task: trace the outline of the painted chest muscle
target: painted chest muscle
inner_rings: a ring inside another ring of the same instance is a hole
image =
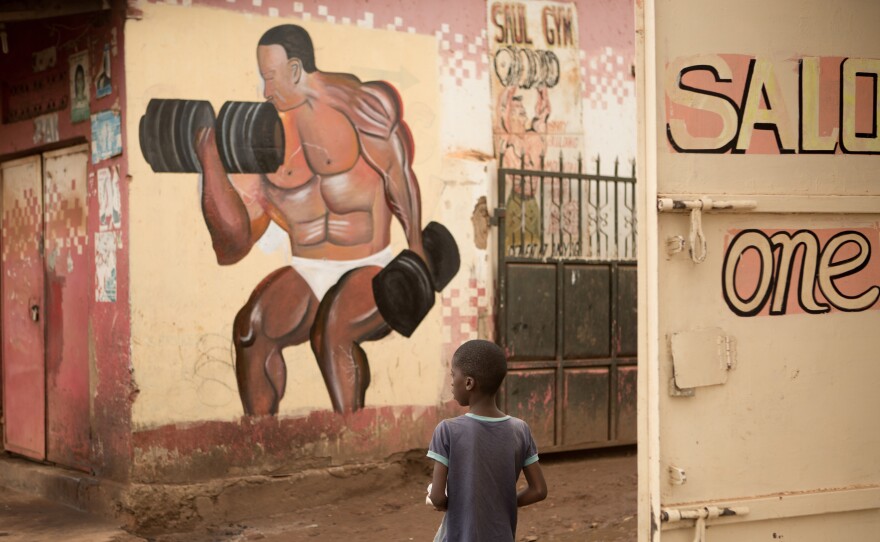
[[[277,172],[269,177],[271,183],[280,188],[298,188],[308,183],[316,176],[329,176],[341,174],[350,170],[356,165],[360,156],[360,148],[357,132],[344,116],[336,111],[325,109],[321,115],[314,111],[296,112],[286,112],[283,116],[286,144],[286,159]]]
[[[324,214],[328,211],[337,214],[344,214],[359,211],[368,211],[372,209],[377,191],[382,189],[381,177],[361,158],[354,166],[344,173],[326,176],[312,175],[306,182],[293,187],[286,187],[277,182],[278,175],[269,175],[265,192],[272,204],[296,221],[313,219]]]

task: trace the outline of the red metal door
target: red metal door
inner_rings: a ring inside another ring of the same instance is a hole
[[[88,471],[90,414],[89,382],[88,330],[93,255],[87,249],[87,177],[88,145],[47,152],[43,157],[44,210],[46,281],[46,416],[46,454],[49,461]]]
[[[2,291],[2,376],[5,449],[38,459],[45,459],[45,358],[43,305],[44,295],[44,268],[42,254],[43,208],[41,161],[39,155],[6,163],[0,166],[0,180],[2,191],[2,276],[0,283]]]

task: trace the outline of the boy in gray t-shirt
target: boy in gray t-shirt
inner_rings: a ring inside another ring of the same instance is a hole
[[[452,360],[452,395],[461,406],[469,406],[470,412],[456,418],[444,420],[436,427],[427,456],[435,460],[432,482],[429,498],[437,510],[448,510],[444,522],[446,531],[440,542],[514,542],[517,522],[517,508],[543,500],[547,494],[546,483],[538,459],[537,450],[528,425],[520,419],[505,415],[496,407],[496,394],[506,374],[507,366],[503,351],[492,342],[474,339],[460,346]],[[521,470],[529,486],[517,493],[516,486]]]

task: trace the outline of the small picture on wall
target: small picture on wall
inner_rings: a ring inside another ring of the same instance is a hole
[[[110,45],[105,43],[102,58],[102,68],[96,79],[96,96],[99,98],[109,95],[112,91],[111,74],[111,66]]]
[[[87,75],[89,72],[89,66],[88,51],[83,51],[69,56],[70,75],[71,117],[71,122],[75,123],[88,120],[90,115],[89,103],[90,97],[90,90],[87,81]]]
[[[108,110],[109,111],[102,111],[92,116],[91,126],[92,138],[92,161],[94,165],[103,160],[122,153],[121,126],[120,115],[116,112]]]

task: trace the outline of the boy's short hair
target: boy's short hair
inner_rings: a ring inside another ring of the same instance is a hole
[[[453,357],[453,362],[461,371],[464,375],[474,378],[483,393],[496,393],[506,375],[507,369],[506,357],[501,348],[492,342],[484,340],[470,340],[461,345],[456,351]]]

